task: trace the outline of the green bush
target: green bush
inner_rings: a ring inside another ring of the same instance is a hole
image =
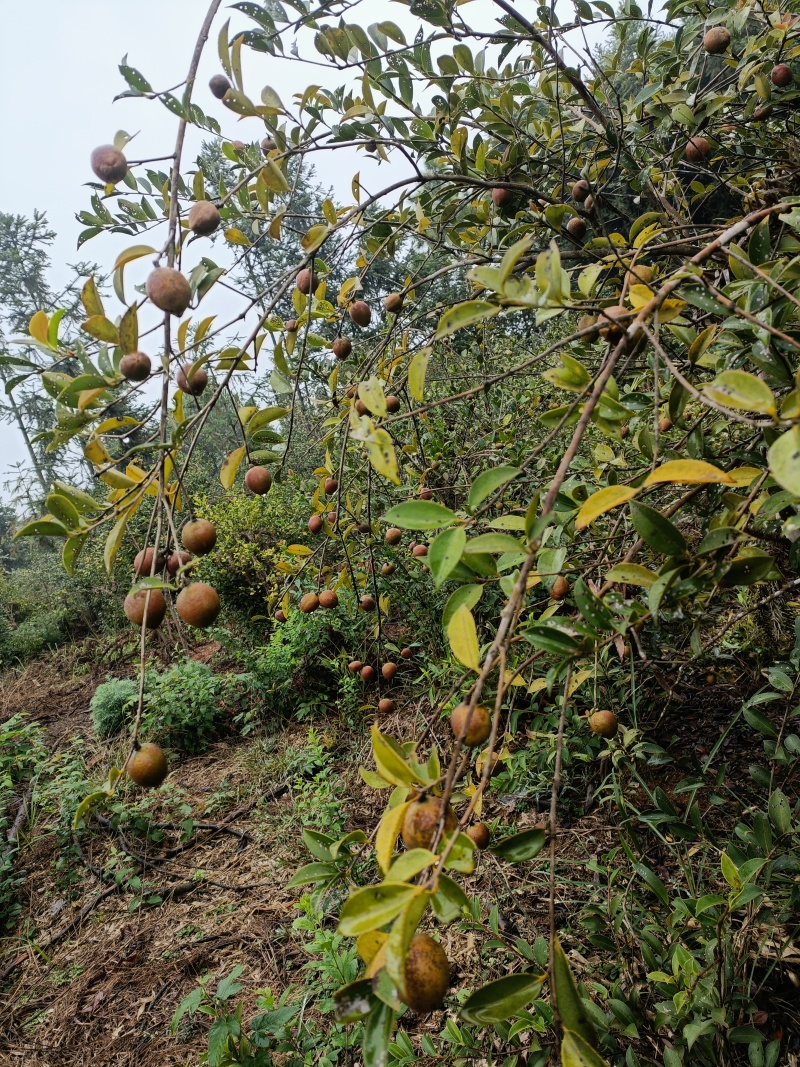
[[[131,679],[110,679],[98,686],[90,703],[94,733],[101,738],[106,738],[114,735],[122,729],[129,717],[131,710],[135,705],[138,694],[138,686]]]
[[[228,676],[215,674],[208,665],[187,659],[162,673],[148,671],[146,678],[142,735],[167,747],[193,754],[204,751],[219,734],[226,717],[225,706],[235,695],[234,680]]]
[[[19,913],[20,909],[17,899],[17,892],[25,874],[15,866],[15,849],[7,850],[7,837],[21,797],[27,786],[27,780],[36,773],[47,757],[41,726],[23,714],[17,714],[0,724],[0,934],[11,928],[13,921]]]
[[[306,526],[312,507],[299,479],[292,479],[287,483],[273,485],[269,493],[260,497],[246,494],[243,490],[232,490],[221,500],[213,502],[200,497],[194,502],[198,514],[214,522],[217,532],[216,550],[203,560],[196,574],[213,585],[223,599],[227,616],[235,614],[245,621],[268,614],[286,578],[276,567],[281,558],[280,545],[295,543],[308,537]]]

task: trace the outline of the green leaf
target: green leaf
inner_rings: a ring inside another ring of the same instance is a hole
[[[22,537],[31,536],[48,536],[69,537],[69,532],[62,522],[56,520],[50,516],[45,517],[29,522],[16,531],[13,538],[15,540]]]
[[[333,999],[336,1010],[336,1017],[339,1022],[346,1023],[356,1022],[368,1015],[373,1008],[378,1003],[372,992],[372,984],[371,979],[363,977],[340,988],[333,993]]]
[[[528,1004],[539,997],[546,976],[520,973],[506,976],[488,983],[473,992],[461,1008],[460,1015],[467,1022],[479,1025],[491,1025],[504,1022],[519,1013]]]
[[[309,884],[317,884],[329,881],[339,873],[336,867],[331,863],[313,862],[302,866],[286,884],[287,888],[293,888]]]
[[[767,455],[770,471],[774,478],[782,487],[796,496],[800,498],[800,426],[794,426],[780,436],[770,447]]]
[[[483,472],[475,479],[470,488],[468,500],[469,509],[476,509],[485,499],[499,488],[515,478],[520,474],[520,469],[516,467],[507,465],[502,465]]]
[[[768,812],[770,821],[776,833],[780,835],[788,834],[792,827],[792,810],[789,800],[780,789],[774,789],[770,796],[768,804]]]
[[[102,315],[89,317],[81,326],[82,330],[100,341],[112,344],[118,344],[119,339],[117,327],[108,319]]]
[[[635,585],[648,589],[652,587],[658,579],[658,574],[640,565],[623,563],[615,565],[605,576],[605,581]]]
[[[597,1034],[593,1023],[579,992],[567,958],[557,936],[552,949],[552,975],[557,1011],[565,1031],[570,1031],[589,1046],[594,1049],[597,1044]]]
[[[421,887],[412,886],[402,882],[384,882],[380,885],[357,890],[346,900],[340,911],[338,930],[343,936],[352,937],[378,929],[390,922],[399,914],[410,900],[421,891]]]
[[[417,352],[411,361],[408,372],[408,388],[414,398],[421,403],[424,401],[424,395],[425,381],[428,364],[432,354],[432,349],[426,348]]]
[[[81,801],[76,810],[73,819],[73,830],[77,830],[88,814],[93,808],[106,801],[112,798],[113,794],[107,790],[99,790],[91,793]]]
[[[390,509],[383,517],[383,521],[389,525],[395,525],[404,529],[421,531],[434,529],[450,525],[455,521],[456,517],[452,511],[442,505],[432,501],[415,500],[402,503]]]
[[[516,863],[530,860],[536,857],[542,849],[547,839],[547,832],[543,829],[536,828],[522,831],[513,835],[509,836],[493,845],[490,851],[507,862]]]
[[[406,761],[402,750],[393,739],[381,733],[376,724],[371,727],[371,737],[373,753],[378,771],[384,779],[399,787],[413,784],[416,780],[416,776]]]
[[[404,882],[414,877],[428,866],[432,866],[436,861],[436,855],[428,849],[416,848],[401,854],[394,860],[386,873],[387,881]]]
[[[663,905],[668,907],[669,903],[669,897],[666,888],[663,883],[655,874],[652,870],[643,864],[637,863],[633,863],[633,867],[637,874],[641,877]]]
[[[613,621],[611,613],[604,603],[592,592],[581,577],[573,588],[572,592],[576,603],[584,619],[591,627],[601,630],[613,629]]]
[[[562,1038],[561,1055],[561,1061],[562,1067],[608,1067],[607,1063],[581,1035],[565,1028]]]
[[[682,534],[670,521],[653,508],[638,501],[632,500],[630,504],[631,517],[636,531],[649,547],[655,551],[671,556],[683,555],[687,548],[687,544]]]
[[[427,561],[437,589],[443,584],[458,563],[464,550],[467,540],[466,532],[460,527],[444,530],[429,545]]]
[[[391,1036],[395,1020],[395,1014],[392,1008],[378,999],[366,1020],[362,1048],[364,1067],[386,1067],[388,1059]]]
[[[479,324],[499,314],[501,309],[497,305],[481,300],[473,300],[452,307],[440,318],[435,337],[439,339],[450,335],[462,329]]]
[[[703,392],[712,399],[730,408],[756,412],[775,417],[777,410],[776,402],[773,392],[765,382],[753,374],[742,370],[727,370],[719,374],[714,381],[703,386]]]
[[[470,609],[478,603],[483,593],[483,585],[474,583],[461,586],[454,590],[448,599],[443,610],[442,627],[446,630],[454,614],[462,605]]]
[[[554,623],[534,623],[522,630],[521,635],[538,649],[563,657],[572,657],[581,651],[581,645],[576,638]]]
[[[446,925],[462,917],[469,904],[469,900],[461,887],[447,875],[443,874],[439,876],[437,891],[431,901],[433,910],[437,918],[441,923]]]
[[[489,533],[471,539],[465,544],[464,553],[468,555],[483,554],[500,554],[508,552],[519,553],[524,551],[522,544],[517,540],[508,535],[500,533]]]
[[[452,653],[459,662],[470,669],[478,672],[480,668],[479,663],[479,656],[480,652],[475,621],[471,610],[463,603],[454,613],[447,627],[447,633]]]

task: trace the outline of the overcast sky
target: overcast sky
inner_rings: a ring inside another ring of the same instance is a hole
[[[103,234],[76,251],[76,241],[82,227],[74,213],[88,206],[89,156],[95,145],[110,142],[118,128],[139,135],[125,153],[133,160],[165,155],[172,151],[177,121],[159,102],[125,99],[113,104],[113,97],[126,88],[116,66],[124,56],[158,88],[172,87],[184,78],[206,5],[200,0],[138,0],[131,5],[105,0],[38,0],[34,3],[4,4],[0,52],[0,142],[4,147],[5,166],[0,169],[0,211],[30,216],[35,209],[44,210],[58,237],[52,251],[54,287],[67,277],[66,263],[88,258],[109,266],[120,249],[137,241]],[[333,87],[343,79],[336,71],[244,51],[245,88],[256,100],[265,83],[276,89],[286,103],[309,83]],[[232,28],[250,26],[238,12],[222,9],[213,30],[200,67],[197,99],[201,106],[220,121],[223,135],[250,141],[264,135],[259,119],[240,121],[205,89],[208,78],[219,69],[216,41],[219,28],[230,14]],[[367,181],[389,184],[386,164],[380,176],[363,153],[326,155],[319,176],[349,203],[351,174],[360,169]],[[380,0],[368,0],[357,9],[359,24],[390,18],[414,32],[416,25],[404,6]],[[0,423],[0,486],[11,464],[23,458],[23,449],[14,428]],[[494,24],[494,10],[487,0],[479,0],[468,7],[470,19],[488,29]],[[191,129],[183,164],[191,162],[203,138]],[[214,257],[225,261],[217,241]]]

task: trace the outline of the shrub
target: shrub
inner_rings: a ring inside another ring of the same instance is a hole
[[[128,720],[130,711],[135,704],[138,694],[138,687],[131,679],[111,679],[99,685],[90,703],[94,732],[100,738],[110,737],[119,732]]]
[[[146,677],[143,723],[143,736],[165,746],[193,754],[204,751],[219,734],[225,718],[225,705],[234,692],[232,680],[228,676],[216,675],[208,665],[189,660],[177,664],[161,674],[150,670]]]

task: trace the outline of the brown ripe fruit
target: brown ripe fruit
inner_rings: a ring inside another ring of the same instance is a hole
[[[243,152],[247,150],[248,146],[246,143],[240,140],[236,139],[231,142],[232,148],[238,152]]]
[[[370,534],[371,530],[370,524],[366,522],[360,522],[357,527],[358,531],[363,534]]]
[[[386,697],[380,699],[378,706],[379,711],[384,714],[389,714],[395,710],[395,703],[393,699]]]
[[[385,680],[390,681],[393,679],[397,672],[398,666],[395,662],[389,661],[382,665],[381,670],[382,675]]]
[[[129,593],[124,602],[123,609],[128,620],[136,626],[141,626],[146,617],[145,625],[149,629],[155,629],[159,627],[165,616],[167,609],[167,603],[161,591],[157,589],[149,589],[149,605],[147,601],[148,590],[141,589],[137,591]]]
[[[388,295],[384,301],[385,312],[397,314],[401,311],[404,303],[404,294],[400,292],[395,292]]]
[[[312,534],[317,534],[323,530],[323,520],[322,516],[318,514],[314,514],[310,518],[307,525],[309,530]]]
[[[352,344],[349,338],[343,336],[337,336],[334,340],[331,347],[333,353],[336,358],[343,361],[349,357],[352,351]]]
[[[218,99],[222,99],[229,88],[231,88],[231,84],[227,77],[223,74],[214,74],[209,81],[209,88],[213,96]]]
[[[479,850],[483,850],[487,848],[490,842],[490,832],[486,824],[481,822],[469,826],[466,831],[467,836],[473,841]]]
[[[305,268],[296,275],[296,288],[302,293],[307,295],[315,289],[317,285],[317,278],[310,268]]]
[[[371,310],[368,304],[362,300],[357,300],[350,304],[348,311],[350,319],[357,325],[362,328],[368,327],[371,321]]]
[[[771,81],[778,87],[785,87],[792,83],[793,77],[791,68],[786,63],[780,63],[774,66],[770,74]]]
[[[773,113],[774,107],[770,104],[756,110],[752,116],[755,121],[763,121],[769,118]]]
[[[598,326],[600,335],[607,340],[616,341],[621,339],[633,316],[633,312],[623,305],[615,305],[603,309],[598,317]]]
[[[419,558],[427,556],[428,552],[428,546],[423,544],[416,544],[412,550],[412,554],[414,558]]]
[[[731,36],[728,30],[721,26],[710,28],[703,37],[703,46],[707,54],[716,55],[723,54],[729,47],[731,40]]]
[[[442,811],[442,802],[440,798],[430,797],[412,802],[405,814],[402,829],[402,838],[407,849],[418,848],[430,848]],[[443,838],[448,838],[457,827],[457,818],[452,808],[448,805],[446,814]]]
[[[274,616],[275,622],[282,623],[286,622],[287,617],[285,613],[282,609],[275,610]]]
[[[589,718],[589,724],[593,733],[604,738],[610,738],[614,737],[618,729],[618,721],[616,716],[611,710],[601,710],[593,713]]]
[[[209,379],[208,373],[204,366],[198,367],[194,364],[185,363],[178,370],[176,377],[176,384],[186,394],[197,397],[201,395],[207,386]]]
[[[514,199],[514,191],[503,187],[493,187],[491,195],[494,206],[500,209],[506,208],[511,205]]]
[[[402,530],[395,527],[391,527],[386,531],[385,538],[385,542],[390,545],[395,545],[399,543],[402,537]]]
[[[568,595],[570,588],[569,582],[563,575],[559,575],[553,584],[550,595],[551,599],[558,600],[563,600]]]
[[[195,519],[186,523],[182,530],[181,537],[185,548],[196,555],[204,555],[212,551],[216,542],[216,528],[208,519]]]
[[[143,381],[149,377],[151,370],[151,361],[149,356],[141,352],[133,352],[125,355],[121,360],[119,366],[119,373],[126,379],[130,381],[137,382]]]
[[[389,576],[393,574],[396,568],[394,563],[384,563],[381,569],[381,573],[385,576]]]
[[[348,664],[348,668],[352,673],[356,673],[360,672],[363,666],[362,661],[357,660],[353,660]]]
[[[408,1007],[421,1014],[428,1013],[438,1009],[442,1006],[450,983],[450,966],[447,956],[439,943],[425,933],[416,933],[412,939],[406,955],[404,970],[404,987],[401,998]]]
[[[254,466],[247,471],[245,475],[245,484],[248,489],[256,495],[264,495],[269,492],[272,484],[272,476],[265,466]]]
[[[386,407],[389,414],[397,413],[400,410],[401,404],[400,398],[394,395],[386,396]]]
[[[168,766],[166,757],[162,749],[154,743],[147,742],[138,746],[127,761],[125,769],[130,779],[136,784],[144,788],[158,788],[168,775]]]
[[[584,203],[584,207],[587,212],[591,212],[595,206],[595,197],[591,194],[585,198]]]
[[[290,319],[286,321],[285,326],[286,331],[290,333],[297,332],[297,319]]]
[[[626,424],[621,427],[620,435],[622,439],[626,439],[629,435],[630,431],[630,428],[628,424]]]
[[[369,410],[364,402],[361,398],[357,398],[355,402],[354,407],[356,412],[361,416],[367,414]]]
[[[590,184],[584,179],[580,179],[573,184],[572,191],[572,196],[573,200],[579,203],[583,203],[590,194]]]
[[[700,163],[708,156],[711,150],[711,145],[705,137],[697,136],[690,139],[686,145],[685,154],[686,159],[694,163]]]
[[[585,238],[587,230],[586,224],[582,218],[575,216],[569,220],[566,226],[567,233],[576,240],[581,241]]]
[[[189,282],[181,272],[173,268],[165,267],[159,267],[151,271],[146,280],[145,288],[147,296],[158,309],[176,316],[181,316],[189,306],[192,294]]]
[[[214,204],[207,200],[198,200],[190,209],[188,217],[188,225],[190,230],[198,236],[207,236],[211,234],[219,227],[221,220],[220,212]]]
[[[324,483],[324,491],[326,495],[330,496],[336,493],[338,489],[338,481],[330,476]]]
[[[327,516],[328,521],[331,526],[335,527],[337,523],[338,519],[337,511],[330,511]]]
[[[376,603],[373,597],[365,593],[359,600],[359,609],[365,612],[375,611]]]
[[[587,315],[582,315],[579,319],[577,326],[579,332],[591,330],[591,333],[586,334],[587,340],[594,340],[598,335],[599,331],[596,326],[598,321],[595,316]]]
[[[167,563],[167,569],[170,575],[175,577],[180,569],[191,561],[194,557],[187,551],[177,550],[171,554]]]
[[[90,166],[95,175],[106,184],[115,184],[124,178],[128,169],[127,159],[122,152],[112,145],[103,145],[94,149],[90,158]]]
[[[648,285],[652,282],[656,272],[652,266],[637,263],[629,269],[626,275],[626,283],[628,287],[639,284]]]
[[[184,587],[178,595],[175,605],[178,614],[185,623],[192,626],[203,628],[211,625],[220,613],[221,607],[219,596],[212,586],[202,582],[195,582]]]
[[[659,432],[665,433],[671,430],[673,424],[668,417],[665,417],[660,420],[659,425]]]
[[[266,137],[261,141],[260,146],[265,156],[270,152],[277,148],[277,144],[271,137]]]
[[[159,552],[156,559],[155,570],[153,570],[153,560],[155,549],[151,547],[144,550],[139,551],[134,558],[134,571],[137,576],[142,577],[147,577],[154,573],[157,574],[163,570],[165,563],[165,558],[163,553]]]
[[[429,500],[433,498],[433,490],[429,487],[424,487],[420,490],[419,495],[420,499],[425,500]]]
[[[338,606],[338,596],[333,590],[323,590],[319,595],[319,602],[320,606],[327,609],[331,609]]]
[[[400,654],[402,658],[407,659],[412,658],[413,653],[411,648],[405,647],[407,648],[402,649]]]
[[[468,747],[474,747],[482,743],[488,738],[491,731],[491,717],[487,708],[481,705],[476,705],[472,712],[464,739],[464,744]],[[469,713],[469,704],[461,703],[452,712],[450,722],[455,737],[460,738],[464,729]]]
[[[302,596],[299,602],[299,608],[300,612],[308,614],[316,610],[320,607],[320,599],[318,595],[314,593],[307,593]]]
[[[375,677],[375,669],[370,665],[362,665],[360,669],[360,674],[363,681],[368,682],[372,681]]]

